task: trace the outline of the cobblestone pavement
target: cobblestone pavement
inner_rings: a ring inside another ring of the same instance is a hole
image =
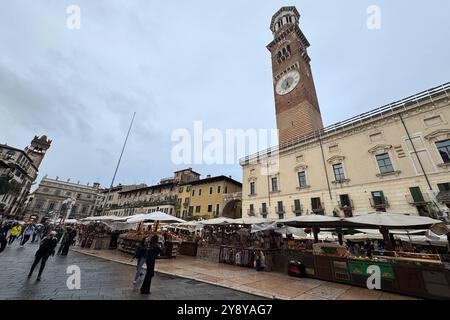
[[[139,285],[133,285],[132,281],[135,270],[132,266],[122,264],[70,251],[68,256],[64,257],[58,256],[50,257],[48,261],[40,282],[36,281],[38,269],[30,280],[26,278],[34,258],[34,254],[37,249],[37,244],[29,244],[21,248],[15,243],[0,254],[0,299],[41,300],[57,300],[80,299],[86,300],[121,299],[139,299],[160,300],[165,299],[176,300],[180,299],[199,300],[253,300],[262,298],[230,289],[192,280],[165,275],[156,274],[152,282],[151,295],[147,296],[139,294]],[[81,270],[81,290],[69,290],[66,284],[67,279],[71,275],[66,273],[69,265],[78,265]]]

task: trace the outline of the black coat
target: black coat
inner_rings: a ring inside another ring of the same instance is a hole
[[[136,249],[134,257],[137,259],[146,259],[147,257],[147,247],[145,246],[139,245]]]
[[[58,242],[57,238],[49,239],[51,238],[45,237],[41,242],[41,243],[38,250],[37,249],[36,255],[48,256],[53,254]]]
[[[147,273],[152,277],[154,276],[155,262],[155,261],[161,253],[162,252],[161,248],[157,245],[153,245],[146,248],[146,259]]]

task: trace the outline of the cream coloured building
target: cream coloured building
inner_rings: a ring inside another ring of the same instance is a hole
[[[300,14],[295,7],[287,6],[277,11],[272,18],[270,26],[274,39],[266,46],[271,54],[276,117],[279,134],[279,146],[242,159],[243,177],[242,205],[243,215],[258,215],[276,218],[285,218],[313,212],[321,214],[345,216],[367,213],[375,210],[424,215],[434,215],[442,213],[444,205],[450,206],[450,83],[443,85],[362,114],[330,126],[323,128],[312,72],[311,59],[308,53],[310,44],[300,27]]]
[[[241,159],[243,170],[243,213],[249,215],[261,215],[276,218],[284,218],[313,212],[326,214],[355,215],[381,210],[396,213],[421,214],[426,215],[449,203],[439,203],[435,198],[444,199],[450,188],[450,84],[446,84],[392,104],[374,110],[314,132],[275,148]]]

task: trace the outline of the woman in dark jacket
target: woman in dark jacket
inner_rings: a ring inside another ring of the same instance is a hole
[[[37,279],[39,282],[41,279],[41,275],[45,267],[46,262],[50,256],[50,255],[54,256],[58,240],[57,240],[55,231],[51,231],[48,236],[43,239],[35,255],[35,259],[28,275],[29,279],[32,275],[34,270],[38,263],[41,262]]]
[[[143,266],[146,261],[147,253],[147,240],[145,237],[137,246],[133,259],[137,259],[136,273],[132,284],[136,284],[144,274],[145,273],[141,270]]]
[[[155,261],[161,253],[162,251],[158,243],[158,235],[153,235],[150,241],[150,245],[146,250],[146,263],[147,269],[145,277],[142,285],[140,290],[141,294],[150,294],[151,280],[154,275]]]

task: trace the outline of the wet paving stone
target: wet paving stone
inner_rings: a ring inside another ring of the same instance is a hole
[[[58,256],[50,257],[48,261],[40,282],[36,281],[38,266],[32,278],[28,279],[27,275],[34,259],[34,255],[37,248],[37,244],[27,244],[23,249],[14,244],[0,254],[0,284],[0,300],[112,300],[152,300],[173,299],[204,300],[208,299],[223,300],[245,300],[264,299],[259,297],[234,290],[203,283],[198,281],[175,277],[156,273],[152,281],[152,294],[147,296],[139,293],[140,285],[133,285],[132,281],[135,271],[134,267],[70,251],[68,256],[64,257]],[[68,277],[67,268],[72,265],[79,266],[81,273],[81,288],[77,290],[70,290],[67,286]]]

